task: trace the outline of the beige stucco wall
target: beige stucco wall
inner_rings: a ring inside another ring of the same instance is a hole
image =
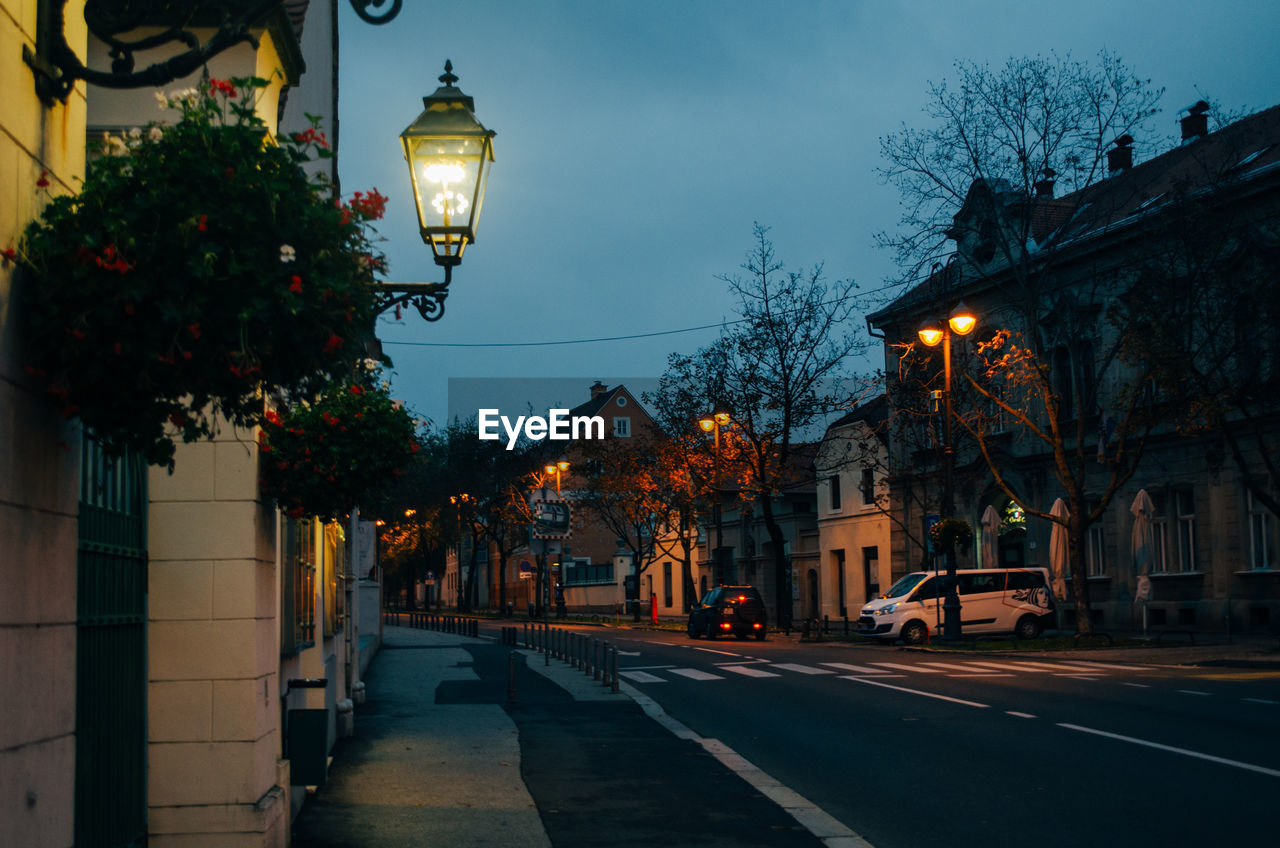
[[[0,262],[0,586],[0,741],[0,831],[6,844],[29,846],[70,846],[73,840],[74,796],[76,518],[79,482],[79,435],[25,379],[20,348],[23,320],[15,295],[12,263]],[[23,227],[40,211],[46,197],[35,181],[47,170],[53,192],[66,191],[83,172],[84,88],[79,85],[66,103],[47,108],[36,98],[31,70],[22,62],[22,47],[35,47],[36,0],[0,0],[0,203],[0,250],[17,246]],[[83,49],[85,37],[78,1],[67,3],[67,43]]]

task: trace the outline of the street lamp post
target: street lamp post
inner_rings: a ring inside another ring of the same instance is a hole
[[[918,330],[918,335],[922,343],[931,348],[943,344],[944,374],[943,404],[944,408],[944,485],[941,511],[943,519],[951,517],[954,509],[953,498],[954,448],[951,429],[951,334],[964,336],[972,332],[976,324],[976,316],[961,302],[952,311],[947,321],[940,325],[928,322]],[[943,638],[950,640],[958,639],[961,634],[961,605],[957,590],[955,553],[953,546],[946,551],[946,590],[943,607]]]
[[[456,578],[457,582],[456,603],[458,612],[463,612],[465,608],[465,586],[462,575],[462,513],[465,506],[472,501],[471,497],[466,493],[450,496],[450,501],[456,508],[458,523],[458,540],[456,562]]]
[[[730,423],[731,417],[727,412],[719,411],[698,421],[703,432],[713,432],[713,445],[714,481],[715,497],[713,505],[713,518],[715,525],[715,548],[712,558],[712,570],[713,586],[722,584],[725,580],[723,557],[722,514],[720,484],[720,429]]]
[[[439,89],[423,98],[424,110],[399,137],[410,172],[413,196],[423,241],[432,248],[435,263],[444,269],[443,283],[380,283],[379,312],[412,304],[427,322],[441,319],[453,268],[461,263],[465,247],[475,241],[475,232],[483,202],[490,164],[494,161],[492,141],[495,133],[481,125],[474,115],[474,99],[457,88],[458,77],[452,73],[452,64],[447,60]]]

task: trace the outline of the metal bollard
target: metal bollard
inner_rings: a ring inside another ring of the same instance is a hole
[[[619,685],[617,665],[618,649],[614,646],[611,650],[611,666],[612,670],[610,675],[611,681],[611,692],[615,694],[619,692]]]
[[[602,642],[596,638],[593,653],[593,679],[597,681],[601,680],[600,658]]]
[[[529,625],[528,621],[523,623],[524,633],[524,648],[530,648],[529,635]]]
[[[591,677],[593,673],[596,643],[597,640],[593,637],[584,637],[584,656],[581,668],[587,677]]]

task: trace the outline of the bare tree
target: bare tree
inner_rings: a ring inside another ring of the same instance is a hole
[[[906,345],[916,329],[902,322],[941,311],[943,320],[961,294],[982,312],[985,330],[977,335],[974,350],[957,338],[954,384],[956,419],[968,444],[957,444],[957,455],[982,458],[998,486],[1029,515],[1065,524],[1069,535],[1068,557],[1079,632],[1091,632],[1085,553],[1086,534],[1137,468],[1152,424],[1143,390],[1151,370],[1139,363],[1120,367],[1127,326],[1114,306],[1132,286],[1124,247],[1080,247],[1130,213],[1142,185],[1120,177],[1131,171],[1134,136],[1146,137],[1161,94],[1112,55],[1103,53],[1090,62],[1052,56],[1012,59],[1000,68],[958,62],[954,81],[931,85],[926,101],[927,124],[920,129],[904,128],[882,140],[886,178],[899,188],[904,206],[900,234],[882,234],[880,242],[896,251],[904,280],[926,280],[872,319],[897,331],[893,342]],[[1062,490],[1070,518],[1051,517],[1048,503],[1033,502],[1009,475],[1030,455],[1041,456]],[[941,382],[939,356],[916,350],[914,361]]]
[[[670,357],[661,392],[700,416],[717,407],[727,408],[734,420],[726,435],[733,448],[726,453],[744,495],[758,507],[771,540],[776,618],[780,626],[789,627],[792,613],[790,564],[784,532],[774,513],[774,499],[787,488],[805,481],[811,469],[797,467],[797,435],[833,411],[850,405],[838,381],[847,374],[848,360],[869,348],[870,341],[851,332],[852,320],[859,306],[852,279],[827,283],[821,264],[804,271],[787,271],[775,253],[766,228],[757,223],[753,230],[753,244],[739,273],[722,277],[738,300],[739,322],[724,327],[720,339],[689,357]]]

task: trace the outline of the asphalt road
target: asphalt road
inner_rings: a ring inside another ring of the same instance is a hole
[[[699,735],[718,740],[864,837],[877,848],[914,848],[927,845],[970,846],[1186,845],[1260,842],[1274,835],[1268,802],[1280,789],[1280,674],[1273,671],[1205,669],[925,653],[878,645],[804,644],[788,641],[693,641],[678,633],[611,630],[607,638],[620,648],[620,675]]]

